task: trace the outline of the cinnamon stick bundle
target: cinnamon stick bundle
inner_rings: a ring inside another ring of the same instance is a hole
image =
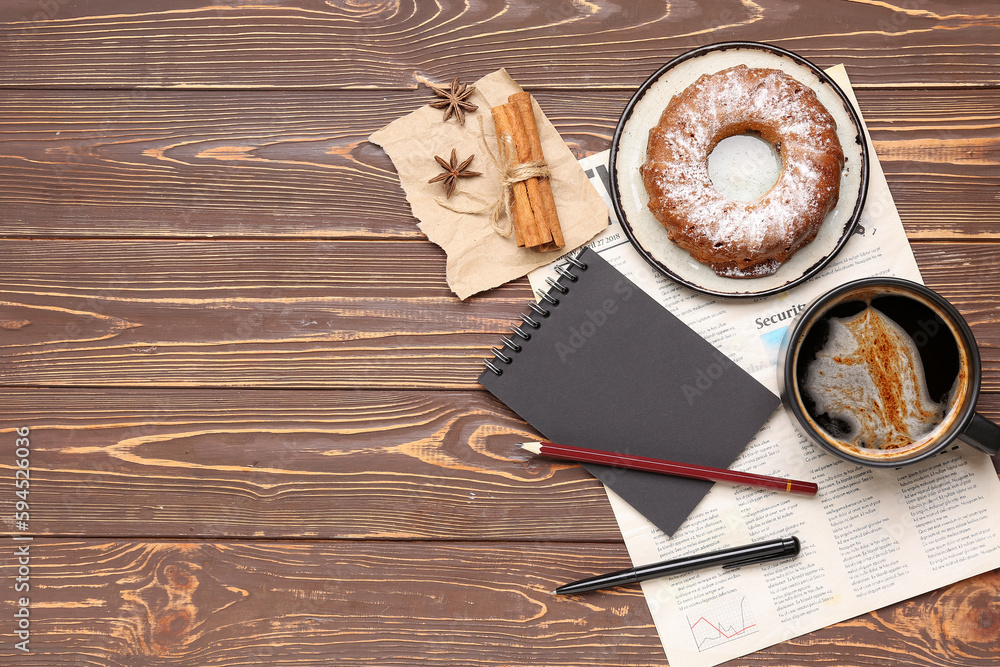
[[[510,209],[517,245],[541,251],[554,250],[565,246],[554,198],[545,165],[540,139],[529,93],[521,92],[509,96],[508,103],[494,107],[492,111],[502,163],[510,167],[510,173],[500,176],[510,182],[512,197]]]

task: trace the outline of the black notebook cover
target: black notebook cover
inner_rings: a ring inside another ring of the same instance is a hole
[[[489,367],[479,378],[481,384],[552,442],[723,468],[728,468],[780,403],[775,395],[645,293],[593,251],[586,249],[576,258],[587,266],[586,270],[567,263],[562,271],[578,278],[574,281],[563,275],[556,281],[566,292],[553,288],[548,293],[558,304],[543,300],[537,305],[550,313],[546,316],[527,311],[536,328],[525,322],[516,326],[528,339],[516,331],[508,338],[520,351],[505,342]],[[673,534],[712,486],[710,482],[588,464],[587,469],[668,535]]]

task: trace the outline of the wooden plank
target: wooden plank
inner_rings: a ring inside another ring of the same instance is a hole
[[[1,390],[0,469],[13,465],[16,428],[30,428],[31,530],[34,535],[312,538],[317,539],[550,540],[620,541],[620,536],[602,487],[582,467],[533,457],[514,443],[542,438],[486,392],[248,391],[165,390]],[[12,492],[0,494],[0,515],[13,516],[17,499]]]
[[[397,94],[389,102],[371,93],[257,93],[18,91],[6,94],[1,101],[0,201],[9,206],[0,234],[31,236],[33,229],[47,235],[90,236],[245,236],[421,238],[390,161],[379,147],[367,142],[368,135],[400,115],[404,100],[410,111],[427,102],[426,88],[419,94]]]
[[[4,240],[0,248],[0,317],[5,331],[0,343],[0,383],[11,386],[173,386],[289,388],[476,388],[484,357],[525,307],[529,294],[525,279],[461,302],[446,287],[443,253],[430,243],[398,241],[321,241]],[[993,243],[916,243],[918,263],[929,286],[942,289],[968,317],[983,350],[986,389],[1000,392],[1000,334],[997,329],[1000,276],[995,270],[999,248]]]
[[[4,241],[0,269],[4,331],[0,377],[5,384],[111,386],[134,382],[139,386],[375,387],[421,386],[439,388],[475,386],[484,356],[525,306],[527,291],[522,284],[509,286],[461,303],[446,287],[443,255],[437,247],[425,242],[39,241]]]
[[[471,80],[503,65],[526,84],[574,89],[596,87],[630,89],[672,57],[697,46],[727,40],[769,41],[797,52],[825,67],[842,61],[850,65],[859,86],[992,85],[1000,84],[1000,37],[996,6],[987,0],[964,3],[960,8],[943,0],[924,0],[911,6],[881,2],[789,3],[777,0],[748,3],[732,0],[695,3],[629,3],[627,10],[610,2],[509,3],[419,2],[415,0],[365,5],[295,1],[225,5],[186,1],[166,7],[140,10],[121,0],[82,3],[17,1],[4,3],[0,17],[0,40],[6,56],[0,60],[0,80],[5,87],[109,88],[410,88],[425,74],[442,81],[460,73]]]
[[[38,538],[29,543],[30,555],[30,655],[16,650],[13,639],[17,600],[13,593],[0,599],[4,636],[0,657],[24,666],[94,665],[121,667],[155,663],[214,665],[278,664],[295,666],[342,664],[414,665],[540,665],[563,667],[667,664],[641,591],[635,586],[579,596],[553,596],[549,592],[556,584],[629,565],[623,545],[525,543],[498,545],[488,543],[438,544],[375,542],[142,542]],[[795,667],[832,659],[841,665],[907,664],[917,667],[985,667],[995,665],[1000,626],[994,621],[1000,572],[989,572],[933,593],[814,632],[726,664],[736,666]],[[18,574],[14,542],[0,551],[0,576],[12,582]]]
[[[368,134],[427,102],[429,92],[424,87],[410,92],[12,91],[0,98],[0,227],[0,236],[153,237],[421,238],[391,164],[380,148],[367,142]],[[861,90],[859,99],[907,231],[914,239],[1000,239],[1000,212],[992,195],[1000,186],[1000,90],[900,91]],[[572,149],[581,157],[607,148],[628,93],[542,90],[535,95]]]
[[[13,593],[0,599],[6,641],[0,645],[0,658],[21,665],[94,665],[126,667],[153,662],[220,666],[258,664],[301,666],[362,663],[384,665],[579,665],[666,664],[639,589],[623,590],[599,599],[554,597],[548,591],[582,572],[630,565],[622,545],[558,545],[534,542],[503,546],[480,543],[454,544],[322,542],[145,542],[37,539],[31,542],[30,656],[13,649]],[[13,581],[18,570],[12,542],[0,552],[0,572],[6,581]]]
[[[908,235],[913,240],[935,239],[1000,240],[1000,209],[988,201],[1000,187],[1000,91],[978,90],[896,94],[859,91],[859,101],[877,153]]]
[[[30,530],[35,536],[366,539],[619,542],[620,534],[603,489],[582,467],[525,454],[515,443],[542,437],[485,392],[389,392],[349,391],[0,389],[0,467],[12,479],[17,428],[30,429]],[[984,395],[978,409],[989,418],[1000,419],[1000,393]],[[0,516],[13,517],[17,499],[11,490],[0,494]]]

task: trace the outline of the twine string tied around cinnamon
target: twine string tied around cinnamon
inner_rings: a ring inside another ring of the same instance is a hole
[[[514,196],[514,185],[535,178],[550,178],[550,172],[545,161],[541,160],[522,163],[518,162],[516,147],[513,136],[507,132],[498,137],[499,158],[487,144],[484,123],[480,116],[479,121],[482,132],[481,141],[487,153],[498,171],[501,189],[500,195],[494,202],[477,209],[466,209],[455,206],[438,197],[435,202],[444,208],[458,213],[476,215],[490,211],[491,224],[496,232],[505,239],[513,233],[513,215],[511,207]],[[471,199],[482,202],[482,200],[471,195],[466,195]]]

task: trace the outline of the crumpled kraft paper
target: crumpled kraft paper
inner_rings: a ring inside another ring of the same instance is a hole
[[[502,68],[473,83],[477,90],[467,99],[479,107],[475,112],[467,113],[464,127],[454,117],[442,123],[443,111],[427,105],[393,122],[370,136],[369,140],[385,149],[396,168],[403,188],[419,227],[430,240],[443,248],[447,256],[446,276],[449,285],[460,299],[508,282],[552,261],[562,254],[583,245],[609,224],[607,208],[564,141],[535,102],[534,108],[543,150],[551,175],[550,179],[566,246],[560,250],[541,252],[517,247],[513,234],[506,239],[495,232],[490,217],[493,205],[501,195],[499,169],[483,145],[483,135],[495,157],[499,156],[490,108],[506,102],[509,95],[522,90]],[[435,154],[448,160],[454,147],[460,161],[473,154],[475,158],[468,169],[481,172],[482,176],[459,179],[455,193],[447,200],[441,183],[427,183],[443,171],[434,159]],[[475,213],[459,213],[443,207],[436,202],[438,198],[463,211],[479,211]]]

